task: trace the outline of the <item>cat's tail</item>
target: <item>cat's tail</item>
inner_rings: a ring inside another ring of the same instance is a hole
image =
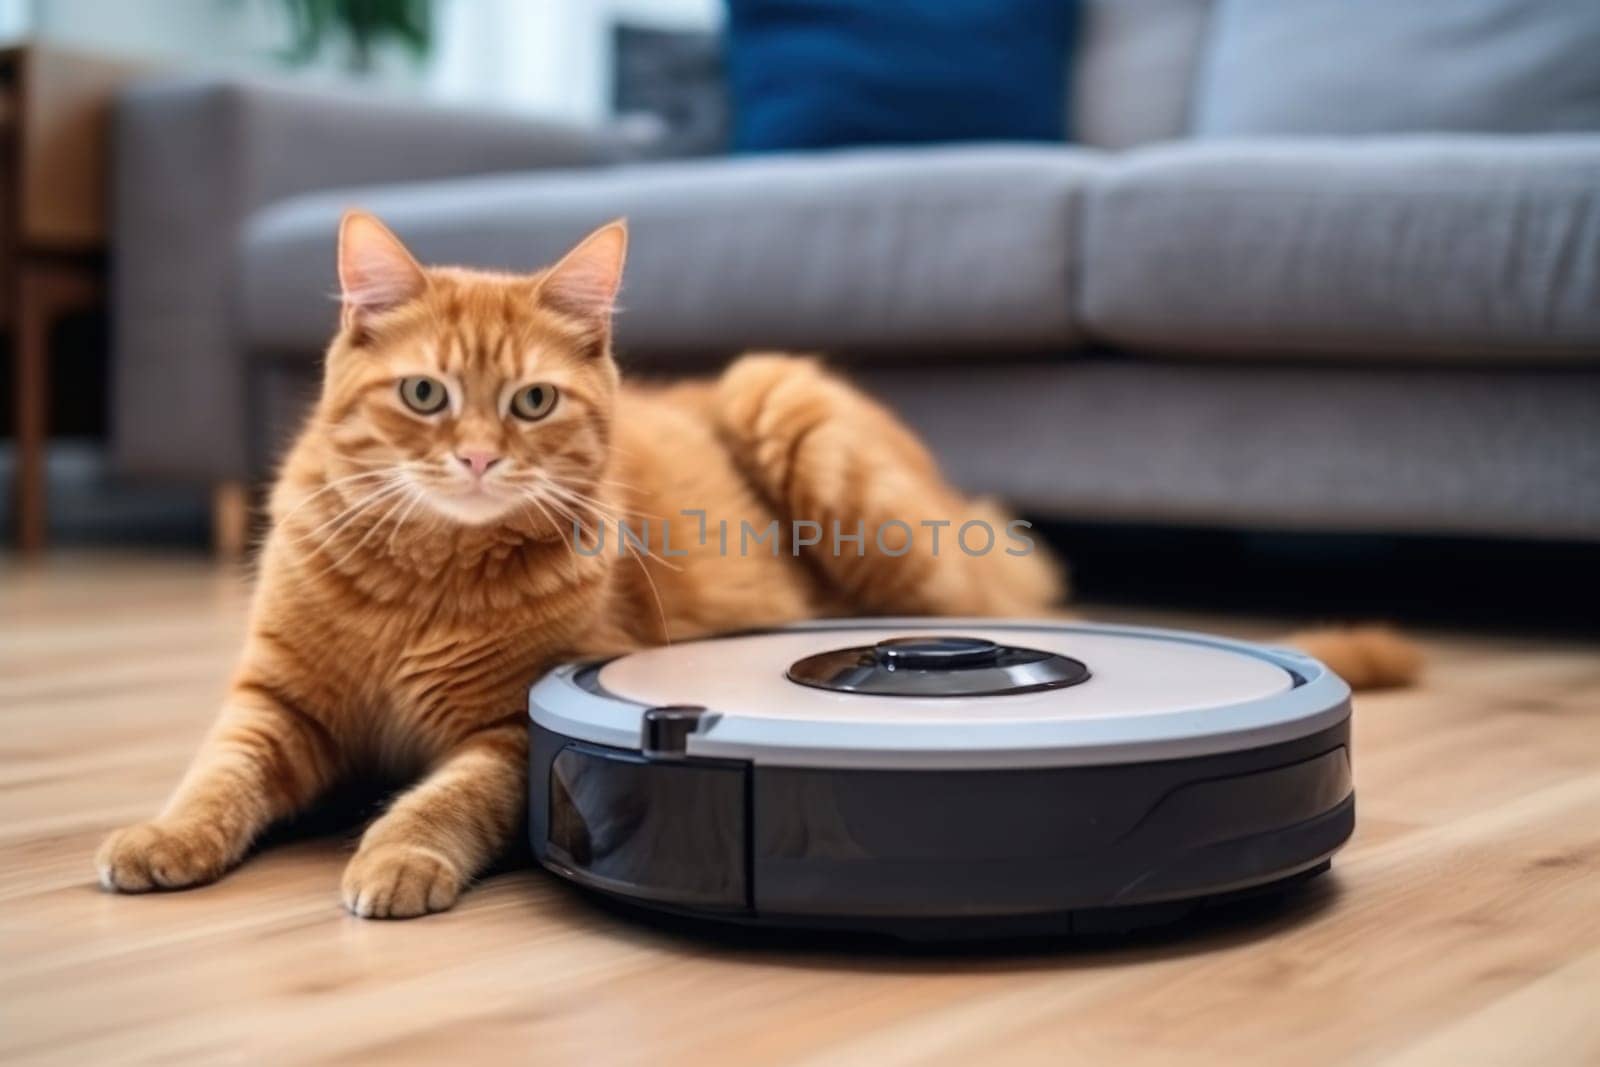
[[[1296,632],[1283,642],[1305,652],[1323,662],[1356,691],[1403,687],[1415,683],[1423,670],[1424,656],[1419,646],[1390,627],[1382,625],[1360,625],[1322,628]]]

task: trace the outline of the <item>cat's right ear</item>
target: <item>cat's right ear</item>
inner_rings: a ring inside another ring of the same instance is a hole
[[[347,329],[360,326],[366,318],[392,310],[420,296],[427,287],[427,279],[420,266],[397,237],[374,216],[358,211],[348,211],[341,220],[338,248],[338,270],[342,300],[341,325]]]
[[[602,329],[609,328],[622,275],[628,241],[627,223],[619,218],[590,233],[546,273],[539,287],[539,297],[547,306]]]

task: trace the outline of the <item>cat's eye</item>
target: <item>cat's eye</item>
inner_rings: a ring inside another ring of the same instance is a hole
[[[445,407],[448,401],[448,396],[445,386],[437,380],[429,377],[418,376],[403,378],[399,384],[399,393],[405,405],[418,414],[430,415],[437,413]]]
[[[526,421],[538,420],[549,414],[557,401],[557,391],[554,386],[547,384],[537,384],[520,388],[512,397],[510,406],[513,414]]]

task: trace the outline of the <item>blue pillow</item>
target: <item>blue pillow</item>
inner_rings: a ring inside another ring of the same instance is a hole
[[[982,140],[1061,141],[1065,138],[1066,68],[1076,26],[1077,0],[730,0],[726,47],[736,151],[753,151]]]

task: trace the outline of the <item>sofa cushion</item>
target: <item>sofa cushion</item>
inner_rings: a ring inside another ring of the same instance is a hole
[[[1184,137],[1188,129],[1193,86],[1206,39],[1213,0],[1086,0],[1081,17],[1078,51],[1071,64],[1069,137],[1076,142],[1110,150]]]
[[[1092,333],[1123,348],[1174,353],[1212,352],[1280,358],[1313,354],[1443,358],[1489,356],[1600,360],[1600,135],[1532,138],[1402,138],[1349,141],[1210,142],[1146,149],[1128,155],[1095,184],[1087,205],[1080,314]]]
[[[1219,0],[1197,90],[1195,132],[1199,136],[1404,132],[1543,132],[1600,129],[1600,3],[1588,0],[1297,0]]]
[[[302,197],[268,208],[250,220],[243,238],[239,316],[245,344],[254,349],[303,354],[320,350],[335,325],[334,243],[339,213],[357,205],[385,219],[423,261],[525,271],[551,263],[592,227],[618,216],[628,217],[633,233],[617,328],[622,353],[714,356],[745,347],[823,348],[854,353],[1060,349],[1079,339],[1069,296],[1076,284],[1080,200],[1101,159],[1080,148],[1015,146],[928,150],[889,150],[653,164],[607,170],[475,179],[341,190]]]

